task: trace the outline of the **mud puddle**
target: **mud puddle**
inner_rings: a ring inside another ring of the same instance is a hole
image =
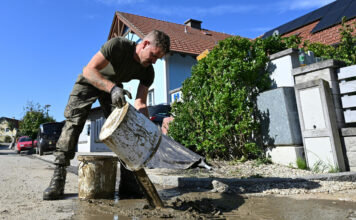
[[[356,203],[347,201],[310,199],[306,200],[287,198],[288,197],[258,196],[244,196],[237,194],[233,194],[205,192],[189,192],[183,193],[174,190],[160,190],[159,193],[166,207],[164,208],[151,209],[146,200],[142,199],[106,200],[90,200],[80,201],[77,209],[72,219],[76,220],[87,219],[118,219],[122,220],[129,219],[186,219],[239,219],[256,220],[260,219],[287,220],[295,220],[304,219],[308,220],[319,219],[327,220],[344,219],[356,219]]]

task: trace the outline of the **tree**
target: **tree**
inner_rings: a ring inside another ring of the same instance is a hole
[[[54,118],[48,115],[49,107],[51,106],[47,105],[46,104],[43,108],[40,104],[33,104],[32,102],[28,102],[26,106],[24,108],[25,114],[21,120],[19,126],[20,133],[23,135],[29,136],[30,137],[34,140],[36,137],[38,130],[40,124],[48,122],[55,122]]]

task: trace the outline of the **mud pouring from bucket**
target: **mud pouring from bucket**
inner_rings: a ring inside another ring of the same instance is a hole
[[[107,119],[102,128],[99,136],[100,140],[106,144],[133,173],[141,186],[147,199],[151,206],[156,207],[164,207],[163,203],[158,194],[156,189],[148,177],[143,167],[152,157],[158,149],[162,136],[160,131],[154,123],[128,103],[121,108],[116,108]]]

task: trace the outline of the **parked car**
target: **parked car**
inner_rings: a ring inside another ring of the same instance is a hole
[[[33,148],[33,143],[31,138],[27,136],[21,136],[23,137],[19,137],[16,145],[16,149],[15,149],[17,153],[19,153],[24,150],[32,150]]]
[[[57,141],[58,140],[61,133],[61,131],[64,125],[64,122],[53,122],[49,123],[44,123],[40,125],[37,136],[37,144],[36,153],[42,156],[44,152],[47,152],[55,150]]]
[[[170,117],[171,115],[170,110],[171,112],[171,106],[168,104],[158,104],[160,105],[148,106],[149,116],[150,114],[150,120],[156,124],[157,126],[161,127],[162,125],[163,119],[167,117]]]

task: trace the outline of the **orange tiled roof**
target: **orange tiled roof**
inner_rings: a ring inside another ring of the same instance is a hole
[[[142,38],[146,35],[151,31],[155,29],[165,32],[169,36],[171,41],[171,45],[170,50],[173,51],[191,54],[198,55],[207,49],[211,50],[217,43],[217,42],[233,35],[212,31],[204,29],[198,29],[187,26],[187,32],[185,32],[185,25],[173,23],[141,16],[131,14],[122,12],[116,12],[116,15],[120,21],[121,21],[140,37]]]

